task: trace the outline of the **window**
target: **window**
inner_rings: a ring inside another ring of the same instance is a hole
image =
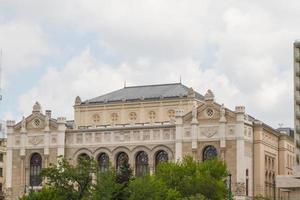
[[[90,159],[89,155],[85,154],[87,153],[83,153],[79,155],[77,159],[77,163],[80,159],[86,159],[86,160]]]
[[[101,153],[98,157],[98,163],[99,171],[104,172],[102,171],[106,171],[109,167],[109,156],[105,153]]]
[[[147,174],[149,170],[148,169],[148,156],[146,152],[142,151],[138,153],[136,157],[136,176],[142,176]]]
[[[214,146],[210,145],[209,145],[205,147],[203,151],[203,161],[216,158],[218,154],[217,151],[217,150]]]
[[[124,152],[120,152],[117,157],[116,162],[116,167],[117,171],[119,171],[121,166],[127,163],[128,163],[128,155]]]
[[[150,120],[154,120],[156,117],[156,115],[154,111],[150,111],[149,114],[149,118]]]
[[[168,155],[166,151],[162,150],[160,151],[158,151],[155,158],[155,165],[156,167],[159,163],[163,162],[167,162],[169,158],[168,159]]]
[[[100,121],[100,116],[98,114],[94,114],[93,117],[93,122],[95,123],[99,123]]]
[[[0,171],[0,177],[3,177],[3,168],[1,166]]]
[[[250,170],[246,169],[246,196],[249,196],[249,179],[248,174],[249,176],[249,171]]]
[[[171,109],[171,110],[168,111],[168,115],[170,119],[176,118],[175,117],[175,111]]]
[[[209,108],[205,110],[207,111],[206,112],[207,116],[211,118],[212,116],[213,118],[214,113],[213,109]]]
[[[40,174],[42,167],[42,159],[39,153],[34,153],[31,158],[30,163],[30,186],[39,186],[42,182],[42,176],[41,178]]]
[[[3,162],[3,153],[0,153],[0,162]]]
[[[3,192],[3,187],[1,182],[0,185],[0,192]]]
[[[118,114],[116,113],[112,113],[111,116],[111,120],[114,124],[115,123],[118,121]]]
[[[131,112],[129,115],[131,121],[135,121],[137,118],[137,114],[135,112]]]

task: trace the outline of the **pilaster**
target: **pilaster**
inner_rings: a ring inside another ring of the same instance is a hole
[[[175,125],[176,125],[175,140],[175,161],[181,160],[182,158],[182,151],[183,129],[183,118],[182,120],[183,114],[183,110],[176,110]]]
[[[244,131],[244,123],[245,107],[243,106],[237,106],[235,109],[236,115],[236,119],[237,123],[236,128],[236,161],[237,159],[236,168],[236,192],[235,190],[236,199],[244,199],[245,197],[245,169],[246,171],[245,164],[245,152]]]
[[[59,117],[57,120],[58,126],[57,143],[58,143],[57,152],[57,156],[64,156],[65,154],[65,139],[66,123],[66,118],[62,117]]]

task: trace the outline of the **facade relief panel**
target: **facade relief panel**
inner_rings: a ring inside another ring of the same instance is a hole
[[[216,126],[209,126],[207,127],[200,127],[200,137],[210,138],[217,135],[218,131],[218,128],[220,127]]]

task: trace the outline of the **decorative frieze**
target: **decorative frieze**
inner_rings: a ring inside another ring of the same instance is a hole
[[[200,130],[201,136],[206,136],[204,137],[210,138],[217,134],[218,130],[218,126],[212,126],[208,127],[201,127]]]
[[[35,146],[39,144],[43,144],[44,142],[44,136],[42,135],[38,135],[40,136],[32,136],[28,137],[29,144],[34,145]]]

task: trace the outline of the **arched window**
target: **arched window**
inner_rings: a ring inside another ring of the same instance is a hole
[[[218,154],[217,151],[217,150],[214,146],[210,145],[208,146],[206,146],[203,151],[203,161],[216,158]]]
[[[146,152],[142,151],[138,153],[136,157],[136,176],[142,176],[148,173],[149,169],[148,171],[148,156]]]
[[[109,157],[106,153],[102,153],[98,156],[98,160],[97,158],[98,163],[99,171],[104,172],[102,171],[106,171],[109,167]]]
[[[81,153],[78,157],[77,159],[77,163],[80,159],[86,159],[86,160],[90,159],[89,155],[85,153]]]
[[[126,163],[128,163],[128,155],[124,152],[120,152],[117,157],[116,162],[116,168],[118,172],[120,168],[120,167]]]
[[[31,158],[30,161],[30,186],[39,186],[42,182],[42,176],[41,178],[40,174],[42,167],[42,159],[39,153],[34,153]]]
[[[163,150],[161,150],[157,152],[155,159],[155,165],[156,167],[159,163],[163,162],[167,162],[169,160],[167,152]]]

